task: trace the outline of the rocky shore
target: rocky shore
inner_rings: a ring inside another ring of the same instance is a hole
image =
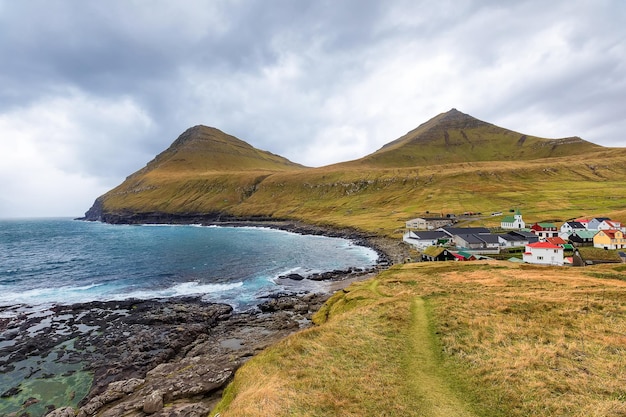
[[[0,411],[3,404],[19,402],[19,410],[6,415],[13,416],[45,415],[54,416],[205,416],[221,397],[222,390],[232,378],[237,368],[256,353],[292,333],[311,325],[310,318],[333,292],[356,280],[372,276],[375,271],[350,270],[334,271],[310,277],[281,277],[293,281],[295,290],[300,279],[312,279],[327,282],[327,291],[319,294],[296,292],[277,294],[259,302],[258,309],[237,313],[228,305],[203,302],[200,298],[191,298],[98,302],[56,307],[38,313],[4,314],[7,318],[0,318],[0,373],[4,391],[0,393]],[[378,269],[403,260],[407,255],[405,247],[397,241],[361,234],[351,230],[334,230],[292,222],[240,220],[236,221],[198,223],[228,226],[252,226],[277,228],[303,234],[314,234],[348,238],[359,244],[371,247],[379,253]],[[45,383],[59,391],[52,401],[38,398],[37,391]]]

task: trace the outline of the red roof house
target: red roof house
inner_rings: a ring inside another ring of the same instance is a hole
[[[525,250],[523,257],[524,262],[536,264],[555,265],[561,266],[564,264],[563,249],[562,247],[549,242],[535,242],[537,243],[532,243],[525,246]]]

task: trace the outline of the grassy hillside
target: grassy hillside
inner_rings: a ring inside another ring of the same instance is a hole
[[[238,139],[212,128],[197,126],[184,133],[164,152],[101,199],[107,213],[163,213],[186,214],[219,213],[240,216],[264,216],[280,219],[296,219],[317,224],[352,227],[381,234],[392,235],[403,227],[405,219],[428,214],[507,211],[513,208],[521,209],[527,221],[565,220],[580,216],[605,215],[626,222],[626,149],[608,149],[577,139],[552,140],[528,137],[478,120],[455,110],[436,117],[371,155],[360,160],[319,168],[306,168],[271,153],[259,150]],[[488,217],[476,222],[488,226],[498,224],[501,219]]]
[[[249,144],[217,129],[204,126],[195,126],[186,131],[166,150],[157,156],[142,169],[131,175],[123,183],[104,195],[104,209],[110,212],[210,213],[223,211],[241,202],[256,191],[256,186],[264,179],[276,172],[300,170],[304,167],[275,154],[254,148]]]
[[[234,171],[284,171],[298,169],[304,167],[272,153],[258,149],[239,139],[214,128],[200,125],[191,128],[180,135],[167,150],[158,155],[143,169],[133,175],[140,175],[150,172],[157,171],[163,174],[170,173],[179,174],[183,172],[190,173],[201,173],[209,171],[225,172]]]
[[[609,416],[626,415],[626,360],[626,284],[623,265],[580,269],[521,266],[502,262],[411,264],[395,267],[370,280],[351,285],[347,290],[336,294],[316,316],[318,326],[292,336],[252,359],[238,371],[221,404],[212,412],[222,417],[262,415],[283,416],[501,416]]]
[[[553,140],[530,136],[499,127],[474,118],[455,109],[435,117],[402,137],[384,146],[376,152],[358,160],[338,165],[391,168],[483,161],[507,161],[530,160],[554,157],[585,154],[602,148],[601,147],[576,137]]]
[[[604,214],[623,220],[626,214],[626,151],[597,153],[593,157],[575,156],[536,161],[491,162],[452,164],[419,168],[354,170],[337,167],[322,168],[294,173],[272,175],[259,184],[257,192],[232,210],[235,214],[250,214],[258,211],[277,217],[294,217],[308,221],[339,225],[344,224],[370,231],[388,234],[404,226],[404,221],[429,212],[433,214],[460,213],[467,211],[488,213],[520,208],[527,220],[568,219],[579,216]],[[500,219],[488,216],[481,222],[488,226],[499,224]]]

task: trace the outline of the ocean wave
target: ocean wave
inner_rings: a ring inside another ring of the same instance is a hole
[[[135,298],[139,299],[168,298],[186,296],[213,294],[227,291],[238,288],[243,286],[243,282],[238,282],[223,284],[200,284],[199,282],[192,281],[177,284],[167,288],[159,289],[146,289],[122,293],[124,294],[112,294],[108,299],[119,300]]]
[[[78,286],[45,287],[16,291],[6,291],[0,294],[0,306],[23,305],[32,305],[30,306],[49,304],[70,304],[88,301],[92,301],[98,299],[96,292],[90,292],[90,290],[100,287],[105,284],[99,283],[93,283],[88,285]]]

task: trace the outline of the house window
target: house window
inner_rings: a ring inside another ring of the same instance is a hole
[[[537,260],[543,260],[543,256],[537,256]]]

